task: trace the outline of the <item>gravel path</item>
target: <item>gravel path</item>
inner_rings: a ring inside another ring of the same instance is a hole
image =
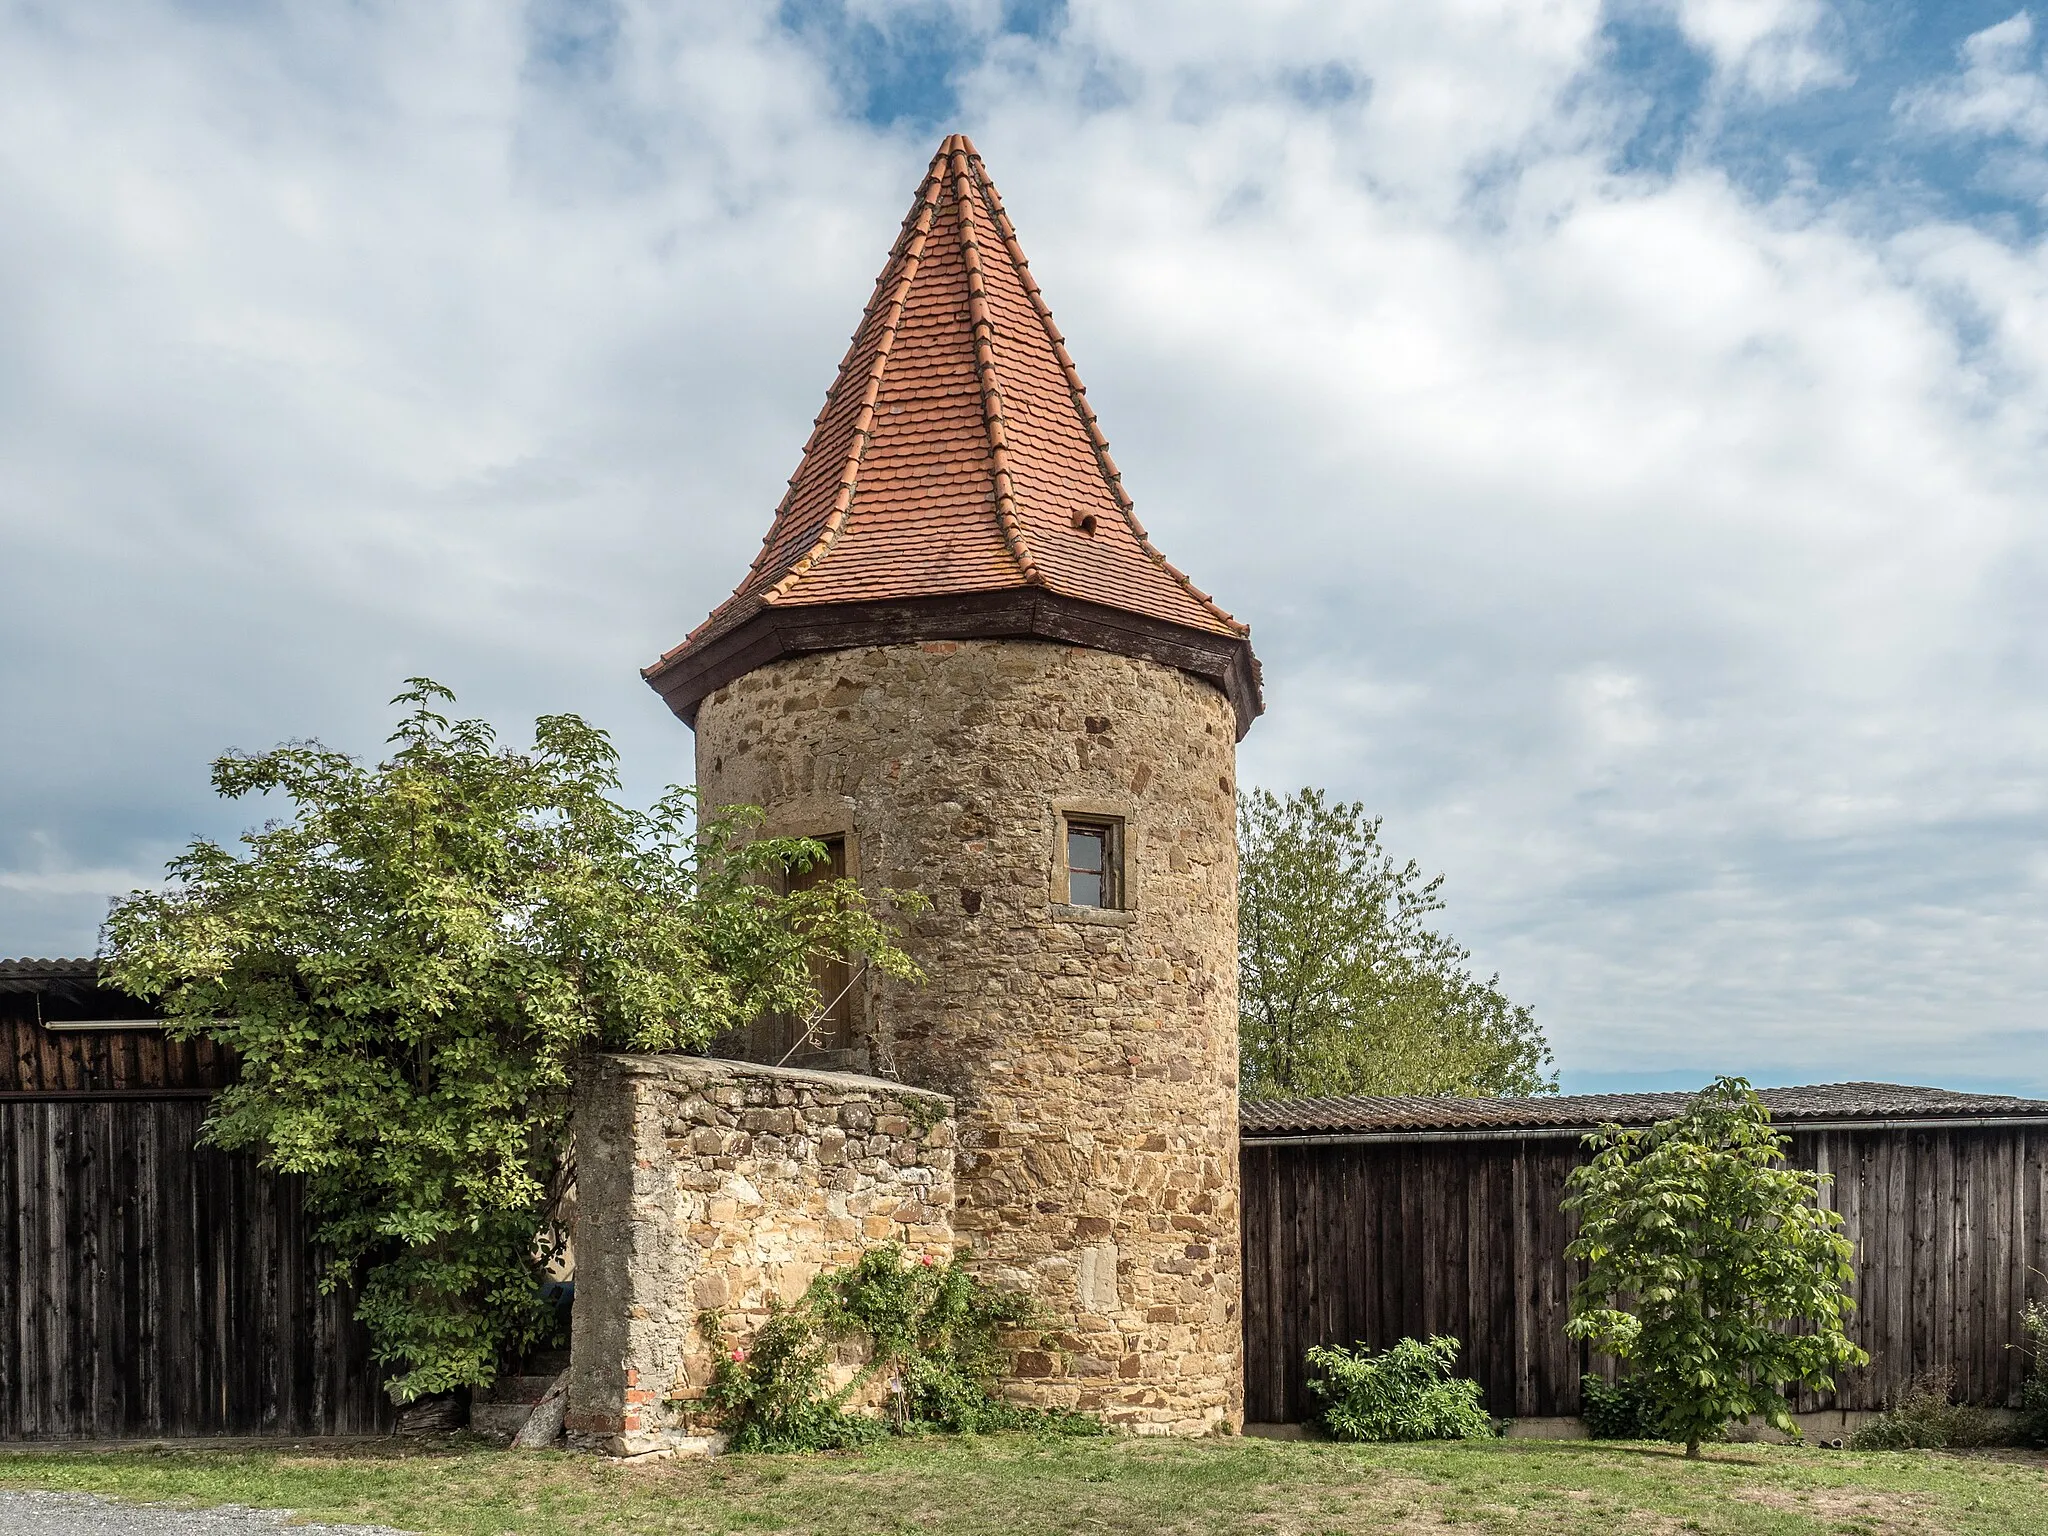
[[[0,1531],[10,1536],[273,1536],[282,1530],[294,1536],[407,1536],[388,1527],[340,1526],[328,1524],[292,1525],[289,1510],[261,1510],[232,1505],[198,1509],[112,1502],[92,1495],[64,1492],[0,1491]]]

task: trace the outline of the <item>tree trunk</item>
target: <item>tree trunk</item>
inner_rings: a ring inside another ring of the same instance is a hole
[[[1695,1437],[1687,1441],[1685,1452],[1686,1459],[1701,1459],[1701,1441]]]

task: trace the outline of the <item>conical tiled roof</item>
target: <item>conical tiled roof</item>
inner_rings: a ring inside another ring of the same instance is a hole
[[[945,139],[926,174],[757,559],[736,593],[646,675],[686,720],[711,689],[777,656],[854,644],[975,635],[1035,635],[1150,656],[1208,677],[1233,696],[1242,729],[1261,708],[1246,631],[1160,554],[1140,526],[1073,364],[981,159],[963,134]]]

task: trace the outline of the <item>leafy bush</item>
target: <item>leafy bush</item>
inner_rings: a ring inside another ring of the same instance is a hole
[[[1953,1402],[1953,1370],[1943,1366],[1914,1376],[1882,1416],[1869,1422],[1852,1436],[1851,1448],[1859,1450],[1966,1449],[2000,1444],[2009,1438],[2002,1425],[1983,1409]]]
[[[1008,1360],[999,1338],[1004,1331],[1032,1326],[1038,1311],[1028,1296],[983,1285],[972,1277],[958,1259],[942,1266],[929,1259],[907,1264],[899,1247],[887,1245],[867,1251],[852,1267],[821,1276],[812,1289],[812,1308],[822,1330],[832,1338],[864,1337],[872,1353],[864,1377],[888,1380],[888,1415],[899,1429],[926,1428],[973,1433],[1021,1427],[1027,1412],[994,1397],[993,1388]]]
[[[1434,1335],[1426,1342],[1406,1337],[1384,1353],[1319,1346],[1307,1351],[1310,1390],[1325,1403],[1319,1419],[1334,1438],[1351,1441],[1406,1441],[1491,1438],[1497,1431],[1484,1407],[1481,1389],[1475,1381],[1450,1375],[1461,1346],[1456,1338]]]
[[[1576,1290],[1566,1332],[1630,1363],[1633,1377],[1656,1405],[1659,1425],[1693,1457],[1731,1421],[1757,1416],[1796,1437],[1784,1390],[1791,1383],[1832,1388],[1834,1369],[1869,1359],[1844,1331],[1853,1248],[1840,1232],[1841,1218],[1818,1203],[1823,1175],[1783,1166],[1785,1139],[1773,1129],[1767,1108],[1742,1078],[1723,1078],[1697,1096],[1682,1114],[1642,1130],[1609,1126],[1587,1140],[1596,1155],[1572,1174],[1565,1209],[1578,1211],[1581,1227],[1566,1255],[1588,1263],[1587,1277]]]
[[[770,1318],[755,1334],[748,1349],[733,1348],[721,1362],[707,1393],[707,1400],[721,1413],[734,1451],[768,1453],[845,1448],[876,1438],[886,1427],[874,1418],[847,1413],[844,1406],[854,1389],[852,1385],[834,1394],[826,1390],[830,1348],[809,1312],[772,1305]],[[704,1332],[716,1342],[718,1333],[716,1314],[705,1319]]]
[[[1007,1358],[1000,1335],[1038,1322],[1031,1298],[987,1286],[970,1275],[960,1257],[942,1265],[927,1256],[913,1263],[896,1244],[869,1249],[854,1265],[819,1275],[794,1307],[775,1310],[747,1347],[727,1349],[706,1396],[720,1412],[734,1451],[834,1450],[889,1432],[982,1433],[1025,1428],[1084,1435],[1103,1433],[1097,1419],[1003,1403],[993,1392]],[[869,1362],[844,1387],[829,1392],[827,1363],[834,1343],[864,1342]],[[846,1403],[877,1379],[886,1382],[884,1419],[847,1412]],[[709,1312],[699,1322],[708,1339],[722,1341],[723,1319]]]
[[[1588,1374],[1582,1378],[1582,1416],[1593,1439],[1640,1440],[1664,1440],[1658,1408],[1653,1396],[1641,1381],[1627,1374],[1612,1384],[1599,1376]]]
[[[2028,1303],[2021,1316],[2022,1326],[2028,1337],[2032,1368],[2022,1386],[2017,1435],[2026,1443],[2037,1446],[2048,1446],[2048,1304],[2036,1300]]]
[[[2016,1434],[2025,1444],[2037,1447],[2048,1447],[2048,1374],[2035,1373],[2023,1383]]]

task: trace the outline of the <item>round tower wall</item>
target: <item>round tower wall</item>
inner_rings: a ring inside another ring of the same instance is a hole
[[[876,647],[775,661],[710,694],[697,715],[697,773],[704,805],[761,804],[772,833],[845,837],[849,872],[866,888],[915,888],[932,906],[908,923],[908,947],[928,975],[923,985],[860,983],[856,1065],[955,1096],[961,1146],[954,1227],[986,1277],[1030,1290],[1049,1316],[1056,1348],[1020,1347],[1009,1389],[1029,1402],[1088,1411],[1145,1433],[1201,1433],[1241,1420],[1240,1248],[1238,1198],[1234,713],[1219,690],[1173,668],[1100,651],[1033,641],[962,641]],[[1110,910],[1067,904],[1064,834],[1068,817],[1121,841],[1122,883]]]

